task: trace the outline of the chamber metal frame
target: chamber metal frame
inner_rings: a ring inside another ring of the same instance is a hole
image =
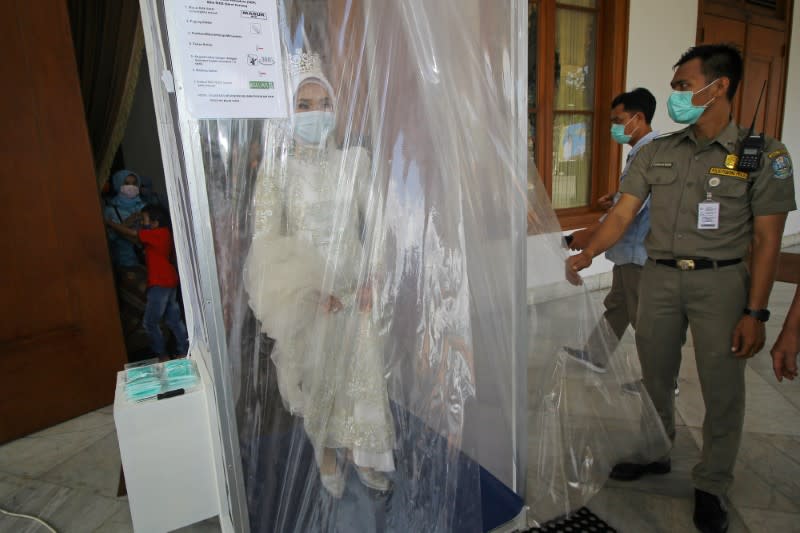
[[[175,225],[175,241],[194,243],[197,272],[187,269],[197,277],[202,312],[199,318],[188,305],[186,312],[190,332],[196,331],[198,318],[204,323],[203,347],[193,346],[191,353],[203,356],[212,380],[211,389],[213,403],[208,407],[214,427],[218,428],[218,440],[220,447],[214,454],[220,463],[216,465],[220,490],[220,518],[223,530],[229,529],[238,533],[249,533],[249,523],[231,377],[226,365],[227,349],[213,239],[207,192],[205,187],[202,159],[196,149],[201,143],[193,131],[182,88],[178,58],[170,54],[164,0],[140,0],[141,12],[160,141],[169,201],[172,206],[184,201],[178,189],[181,183],[185,184],[192,217],[188,227],[181,223]],[[186,266],[191,264],[191,257],[182,257],[180,246],[176,246],[179,264]],[[174,77],[174,90],[163,90],[157,79],[169,85]],[[184,301],[190,302],[194,299],[183,285]],[[195,343],[202,339],[192,338]],[[186,275],[187,267],[181,272]]]

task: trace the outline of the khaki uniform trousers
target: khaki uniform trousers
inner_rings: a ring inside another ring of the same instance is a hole
[[[744,375],[746,359],[735,357],[731,351],[733,330],[740,319],[747,300],[749,280],[744,262],[735,265],[692,271],[683,271],[648,260],[642,272],[639,311],[636,332],[637,347],[642,367],[643,381],[670,438],[674,443],[675,433],[674,408],[674,378],[677,374],[681,358],[681,345],[688,325],[693,335],[697,368],[706,412],[703,425],[703,447],[700,461],[693,469],[692,477],[696,488],[718,495],[724,495],[732,483],[734,466],[740,444],[744,417],[745,397]]]
[[[618,339],[622,337],[629,324],[635,329],[639,302],[639,286],[643,267],[634,263],[622,265],[614,265],[612,272],[612,286],[604,301],[605,311],[604,316]]]
[[[612,272],[612,285],[604,301],[605,311],[603,315],[614,334],[613,339],[604,334],[604,328],[599,325],[594,329],[587,343],[587,348],[592,355],[594,361],[604,364],[607,362],[608,354],[614,353],[620,340],[630,324],[636,330],[637,313],[639,302],[639,289],[641,274],[643,266],[633,263],[621,265],[614,265]]]

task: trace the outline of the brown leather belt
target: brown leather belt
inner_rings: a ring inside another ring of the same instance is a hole
[[[699,270],[711,268],[715,268],[733,265],[743,262],[741,258],[736,259],[722,260],[694,259],[659,259],[653,260],[657,264],[679,269],[685,271]]]

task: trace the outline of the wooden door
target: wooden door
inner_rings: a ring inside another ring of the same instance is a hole
[[[727,18],[709,14],[702,14],[701,18],[697,44],[706,44],[727,43],[737,45],[740,50],[744,51],[747,37],[747,26],[744,21]],[[740,88],[734,98],[733,105],[733,110],[734,120],[741,125],[742,121],[742,98],[743,92]]]
[[[779,29],[771,28],[743,20],[705,13],[701,15],[698,33],[698,44],[729,43],[739,46],[744,58],[744,75],[733,104],[734,119],[742,126],[748,126],[752,123],[762,85],[767,82],[762,103],[755,124],[755,131],[764,133],[769,136],[779,138],[781,133],[785,79],[785,32]]]
[[[0,63],[0,114],[3,118],[0,139],[0,247],[3,251],[0,270],[0,442],[7,441],[112,403],[115,384],[115,373],[125,362],[125,354],[87,131],[84,116],[65,2],[47,2],[47,7],[24,0],[11,0],[5,4],[0,26],[3,59]]]
[[[752,122],[762,86],[766,81],[766,86],[760,108],[756,117],[755,131],[764,133],[769,136],[780,138],[783,110],[784,70],[785,66],[784,47],[785,37],[783,31],[749,23],[747,30],[747,44],[744,55],[744,78],[740,91],[742,99],[740,123],[744,126],[749,126]]]

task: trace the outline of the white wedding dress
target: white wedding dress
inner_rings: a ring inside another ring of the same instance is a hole
[[[386,472],[394,470],[393,450],[394,428],[387,394],[382,347],[376,326],[379,309],[374,304],[371,311],[360,311],[356,290],[366,285],[376,267],[373,253],[361,242],[361,220],[366,225],[364,210],[370,178],[368,153],[362,148],[351,148],[345,152],[330,147],[326,150],[308,149],[304,155],[292,154],[284,158],[267,158],[258,175],[253,205],[254,235],[245,265],[244,280],[250,306],[265,332],[277,341],[272,354],[282,399],[292,413],[302,417],[319,465],[325,448],[350,450],[356,465]],[[319,302],[332,294],[344,307],[336,313],[325,313]]]

